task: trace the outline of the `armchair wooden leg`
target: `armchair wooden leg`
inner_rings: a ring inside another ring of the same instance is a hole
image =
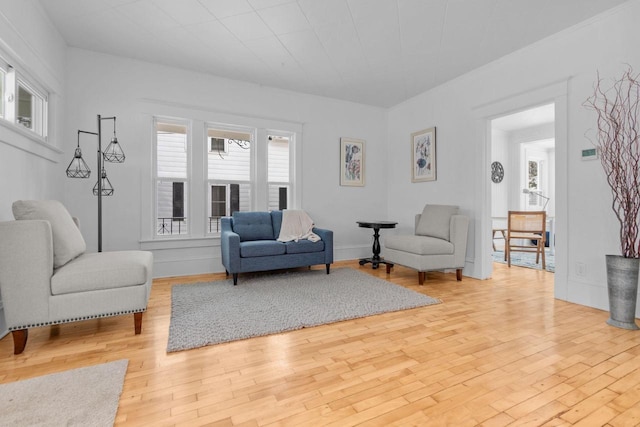
[[[392,265],[390,264],[386,264],[386,273],[388,274],[392,273],[391,272]]]
[[[330,274],[330,265],[328,262],[326,265],[326,274]]]
[[[462,269],[456,269],[456,277],[457,281],[461,281],[462,279]]]
[[[136,335],[141,334],[141,330],[142,322],[143,312],[137,312],[135,313],[134,314],[134,323],[135,333]]]
[[[21,330],[16,330],[12,331],[12,335],[14,343],[14,355],[20,354],[24,351],[26,344],[28,336],[28,329],[23,329]]]
[[[425,280],[426,272],[418,272],[419,284],[419,285],[423,285]]]
[[[238,273],[234,273],[232,274],[233,278],[233,283],[235,287],[237,284],[238,277]]]

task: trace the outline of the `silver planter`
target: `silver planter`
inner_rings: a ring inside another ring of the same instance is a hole
[[[606,255],[607,280],[610,314],[607,324],[620,328],[632,330],[640,329],[635,323],[636,303],[637,299],[640,259],[634,258],[627,258],[616,255]]]

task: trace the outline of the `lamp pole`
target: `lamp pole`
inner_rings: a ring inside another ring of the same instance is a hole
[[[98,143],[97,161],[98,173],[99,174],[97,183],[98,187],[98,252],[102,252],[102,181],[103,159],[101,144],[101,115],[97,115]]]
[[[78,145],[72,161],[66,171],[68,177],[75,178],[88,178],[90,175],[90,170],[82,158],[79,142],[81,133],[93,135],[97,136],[98,141],[97,158],[98,177],[96,185],[92,191],[98,198],[98,252],[102,252],[102,202],[105,180],[107,185],[106,191],[108,196],[113,194],[113,188],[108,179],[104,170],[104,161],[120,163],[124,162],[125,157],[118,143],[115,135],[116,121],[116,117],[103,117],[97,114],[97,132],[93,132],[78,130]],[[114,124],[114,135],[111,142],[107,148],[106,153],[103,153],[102,146],[102,128],[101,124],[102,120],[113,120]]]

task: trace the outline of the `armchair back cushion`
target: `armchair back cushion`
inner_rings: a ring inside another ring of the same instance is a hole
[[[270,212],[238,212],[233,212],[233,231],[239,235],[241,242],[259,240],[273,240],[274,238],[272,221]]]
[[[51,226],[53,241],[53,267],[58,268],[66,264],[70,261],[83,254],[86,250],[86,244],[79,229],[71,216],[65,207],[59,201],[53,200],[20,200],[13,203],[12,208],[15,220],[45,220],[49,222]]]
[[[457,206],[443,205],[435,205],[427,204],[424,208],[416,227],[415,234],[417,235],[434,237],[450,241],[450,231],[451,217],[457,214],[459,210]]]

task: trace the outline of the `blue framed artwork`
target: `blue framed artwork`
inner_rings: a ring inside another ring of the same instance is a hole
[[[436,128],[432,127],[411,134],[411,147],[412,151],[411,162],[412,164],[411,169],[412,173],[411,178],[412,182],[436,181]]]

